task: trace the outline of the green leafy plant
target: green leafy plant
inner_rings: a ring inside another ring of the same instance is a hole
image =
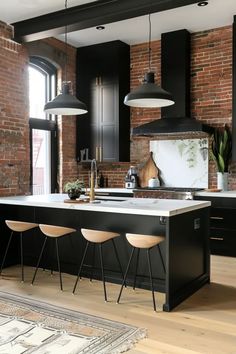
[[[81,180],[77,179],[76,181],[68,182],[64,185],[64,191],[68,193],[71,190],[77,190],[81,191],[82,188],[84,188],[84,182]]]
[[[232,136],[229,128],[226,124],[224,127],[220,128],[216,128],[213,135],[212,144],[212,156],[215,161],[217,166],[218,172],[225,173],[223,172],[228,172],[230,162],[232,154]]]

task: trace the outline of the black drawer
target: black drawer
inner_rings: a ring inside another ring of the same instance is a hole
[[[211,254],[223,255],[228,256],[236,256],[236,231],[227,229],[219,228],[211,228],[210,231],[210,246]]]
[[[236,232],[236,209],[225,208],[211,208],[210,217],[210,226],[213,228],[221,228],[235,230]]]

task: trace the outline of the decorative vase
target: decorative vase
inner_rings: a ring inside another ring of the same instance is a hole
[[[223,172],[217,172],[217,188],[223,190],[223,191],[227,191],[228,189],[228,174],[227,172],[221,173]]]
[[[80,197],[81,191],[82,190],[75,189],[71,189],[69,190],[68,191],[68,197],[73,200],[74,200]]]

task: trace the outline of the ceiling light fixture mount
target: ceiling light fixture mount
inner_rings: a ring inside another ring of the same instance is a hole
[[[171,94],[163,89],[155,83],[155,73],[151,71],[151,18],[149,13],[148,17],[149,21],[149,43],[148,50],[149,72],[145,73],[143,83],[138,87],[125,96],[124,103],[125,104],[132,107],[149,108],[153,108],[169,106],[175,103]]]
[[[49,114],[62,115],[77,115],[84,114],[88,112],[86,105],[70,93],[71,91],[71,82],[67,80],[67,62],[68,58],[67,45],[67,26],[65,26],[65,56],[64,77],[64,81],[62,82],[62,86],[61,93],[52,100],[46,103],[44,107],[44,111]],[[65,0],[65,9],[67,9],[67,0]]]
[[[199,7],[203,7],[208,5],[208,1],[200,1],[202,2],[198,2],[197,4]]]

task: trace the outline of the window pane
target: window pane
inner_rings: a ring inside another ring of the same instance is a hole
[[[43,110],[45,104],[46,98],[46,75],[31,66],[29,66],[29,93],[30,113],[30,117],[35,118],[45,119],[45,114]]]
[[[51,162],[51,148],[50,150],[51,142],[51,138],[50,131],[32,129],[32,156],[33,184],[33,194],[44,194],[51,193],[51,168],[50,170]]]

